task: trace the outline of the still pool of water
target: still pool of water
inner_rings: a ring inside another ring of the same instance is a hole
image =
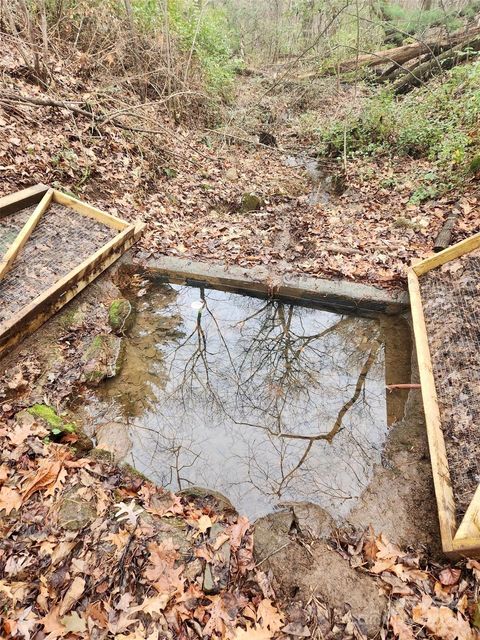
[[[382,451],[390,425],[403,417],[406,392],[386,392],[386,384],[409,382],[411,345],[408,327],[401,318],[382,317],[369,319],[213,290],[157,283],[151,286],[145,296],[137,300],[138,310],[135,327],[128,338],[124,366],[119,376],[96,390],[87,403],[89,421],[98,425],[114,420],[127,425],[131,448],[124,459],[155,482],[173,490],[199,485],[224,493],[239,511],[253,519],[272,511],[277,505],[291,501],[312,501],[329,510],[333,516],[345,516],[371,480],[374,466],[382,462]]]

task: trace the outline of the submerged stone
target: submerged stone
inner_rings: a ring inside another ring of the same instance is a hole
[[[95,336],[85,350],[83,357],[84,366],[83,371],[84,378],[87,383],[94,386],[99,384],[103,379],[114,377],[120,372],[123,356],[123,343],[122,338],[111,334],[100,334]]]
[[[116,462],[120,461],[127,456],[131,448],[131,442],[127,426],[119,422],[110,422],[103,425],[96,431],[97,447],[100,449],[110,452],[114,461]]]
[[[184,496],[188,498],[192,498],[198,500],[212,500],[215,504],[215,508],[221,511],[238,513],[228,498],[221,493],[213,490],[198,486],[193,486],[180,491],[176,491],[177,495]]]
[[[134,309],[132,303],[128,300],[124,298],[120,298],[113,301],[109,307],[108,316],[109,324],[113,331],[124,334],[128,332],[133,327],[134,321]]]

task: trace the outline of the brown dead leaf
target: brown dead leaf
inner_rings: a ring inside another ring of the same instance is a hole
[[[61,621],[68,633],[83,634],[87,631],[87,624],[85,619],[77,612],[73,611],[72,613],[61,618]]]
[[[415,637],[412,628],[397,614],[395,613],[390,616],[390,625],[395,635],[400,640],[414,640]]]
[[[387,538],[381,533],[376,540],[376,544],[378,548],[377,559],[391,560],[395,560],[402,555],[401,549],[395,545],[389,542]]]
[[[59,611],[60,607],[58,605],[53,607],[52,607],[48,614],[39,620],[39,624],[43,625],[43,630],[45,634],[48,634],[49,640],[54,640],[61,637],[65,636],[68,632],[64,624],[60,621]]]
[[[445,586],[451,586],[457,584],[460,578],[461,574],[461,570],[455,568],[447,567],[440,572],[439,577],[441,584]]]
[[[387,559],[385,560],[380,560],[374,563],[373,567],[369,570],[375,574],[379,574],[385,571],[391,571],[395,565],[395,561],[391,559]]]
[[[17,424],[12,430],[7,433],[7,437],[14,446],[17,446],[21,444],[26,440],[28,436],[32,435],[32,426],[34,425],[23,423],[25,424],[19,425]]]
[[[175,562],[179,557],[178,551],[171,538],[160,543],[153,542],[149,544],[148,549],[150,554],[149,559],[149,563],[150,563],[145,572],[147,579],[151,581],[156,581],[164,572],[166,568],[172,568]]]
[[[272,603],[272,601],[268,598],[264,598],[257,607],[257,622],[261,623],[262,627],[267,628],[275,635],[284,625],[284,617]]]
[[[0,488],[0,511],[5,510],[7,516],[14,510],[19,510],[21,506],[23,501],[22,497],[18,491],[5,486]]]
[[[33,476],[29,478],[22,490],[24,501],[28,500],[28,498],[36,492],[42,490],[47,489],[54,486],[63,463],[59,460],[52,460],[50,457],[42,460]]]
[[[238,610],[236,606],[232,606],[229,598],[226,597],[231,594],[224,594],[222,595],[208,597],[212,601],[212,605],[207,610],[210,617],[203,630],[203,636],[210,637],[214,632],[218,633],[221,637],[225,637],[226,629],[230,628],[236,617]]]
[[[83,593],[85,588],[85,581],[82,577],[78,576],[73,580],[64,597],[60,606],[59,613],[61,615],[63,615],[69,611],[78,600],[79,600]]]
[[[480,581],[480,562],[476,560],[470,558],[467,562],[467,568],[472,570],[475,577],[477,581]]]
[[[379,550],[376,541],[375,535],[371,525],[365,537],[363,545],[363,553],[365,557],[368,561],[374,561],[376,557]]]
[[[103,629],[105,629],[107,625],[108,619],[101,602],[97,602],[93,603],[90,602],[86,607],[85,614],[87,619],[90,618],[95,621],[96,624]]]
[[[233,550],[237,549],[240,547],[243,537],[249,528],[250,524],[249,520],[244,516],[239,516],[237,522],[230,527],[228,531],[230,538],[230,543]]]
[[[413,621],[423,625],[438,638],[442,640],[472,640],[473,636],[469,623],[464,619],[460,613],[455,613],[449,607],[443,606],[438,607],[434,605],[432,599],[428,596],[423,594],[421,603],[413,608],[412,613],[412,617]]]

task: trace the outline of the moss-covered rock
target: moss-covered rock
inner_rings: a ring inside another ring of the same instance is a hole
[[[113,301],[109,307],[108,316],[109,324],[113,331],[117,333],[127,333],[133,327],[134,321],[134,308],[131,302],[124,298],[120,298]]]
[[[60,313],[59,318],[59,322],[61,326],[65,329],[71,329],[72,327],[76,327],[82,324],[86,319],[86,305],[80,305],[74,301],[65,309]]]
[[[470,163],[469,168],[470,172],[473,174],[480,174],[480,154],[474,156]]]
[[[120,337],[110,334],[99,334],[91,339],[84,352],[82,360],[84,364],[83,369],[83,376],[86,383],[94,386],[97,385],[102,381],[107,378],[115,377],[120,371],[122,363],[124,351],[123,341]]]
[[[114,460],[114,456],[113,456],[112,452],[96,447],[91,450],[88,454],[88,457],[93,459],[108,463],[113,464]]]
[[[251,211],[256,211],[262,209],[265,205],[264,199],[260,196],[254,193],[247,192],[243,194],[241,199],[240,210],[243,214]]]
[[[76,427],[75,423],[67,421],[61,416],[50,406],[43,404],[35,404],[27,410],[30,415],[37,419],[41,420],[48,428],[53,435],[58,435],[64,433],[72,433],[76,431]]]
[[[58,526],[69,531],[79,531],[89,524],[96,516],[96,506],[82,497],[78,494],[83,487],[73,487],[67,491],[58,506],[57,516],[58,518]]]

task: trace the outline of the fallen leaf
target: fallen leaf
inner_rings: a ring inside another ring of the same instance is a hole
[[[413,621],[426,626],[428,630],[441,640],[472,640],[472,632],[469,623],[462,617],[460,613],[454,613],[449,607],[443,606],[438,607],[434,605],[432,599],[428,596],[423,594],[421,603],[412,609],[412,617]]]
[[[48,614],[39,620],[39,624],[43,625],[43,630],[45,634],[48,634],[49,640],[54,640],[57,638],[62,637],[68,633],[68,631],[65,626],[61,621],[59,615],[59,605],[52,607]]]
[[[10,514],[12,510],[19,510],[22,504],[23,500],[21,495],[17,490],[4,486],[0,490],[0,511],[5,510],[7,516]]]
[[[262,627],[267,628],[275,635],[283,626],[284,622],[284,617],[272,603],[271,599],[265,598],[259,603],[257,610],[257,622],[261,623]]]
[[[78,612],[74,611],[74,612],[61,618],[61,623],[64,625],[67,632],[74,633],[82,633],[86,632],[87,628],[87,624],[85,619],[80,616]]]
[[[400,640],[414,640],[415,636],[412,628],[397,614],[395,613],[390,616],[390,625],[395,635]]]
[[[135,526],[137,522],[138,516],[142,513],[143,509],[137,506],[132,498],[130,505],[123,502],[119,503],[113,506],[117,511],[115,516],[119,521],[123,521],[127,522],[133,526]]]
[[[231,546],[234,550],[240,547],[243,537],[249,528],[250,524],[249,520],[244,516],[240,516],[235,524],[231,525],[229,529],[230,541]]]
[[[68,590],[67,590],[60,606],[59,614],[62,615],[69,611],[78,600],[79,600],[83,593],[85,588],[85,581],[82,577],[78,576],[74,578],[74,579]]]
[[[52,460],[51,458],[47,458],[41,461],[35,474],[26,483],[22,490],[23,496],[23,500],[26,501],[34,493],[43,489],[47,489],[55,484],[58,475],[61,469],[62,464],[60,460]]]
[[[440,572],[439,577],[441,584],[445,586],[451,586],[457,584],[460,578],[461,574],[461,570],[455,568],[447,567]]]

